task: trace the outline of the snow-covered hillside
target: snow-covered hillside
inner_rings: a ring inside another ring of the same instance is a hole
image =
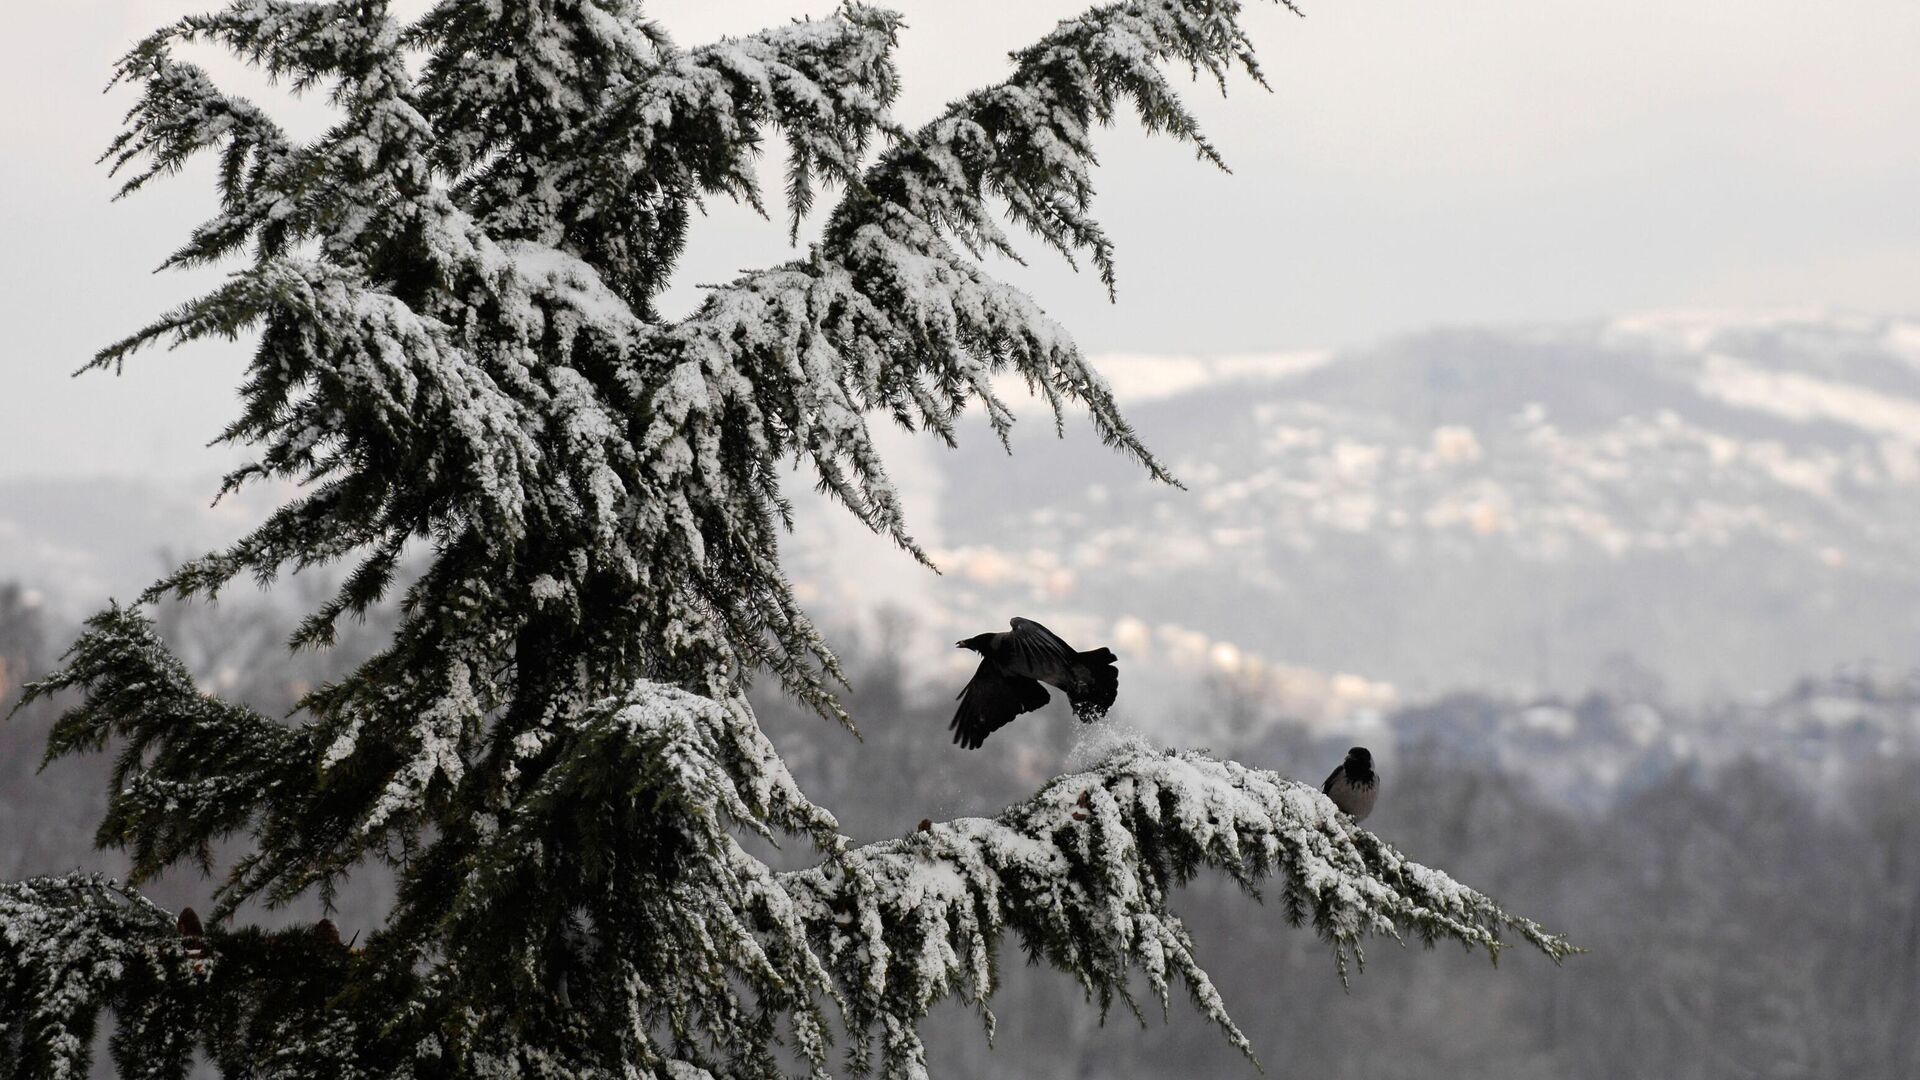
[[[951,575],[935,592],[956,628],[1016,612],[1048,615],[1088,639],[1109,638],[1133,666],[1240,671],[1266,664],[1321,683],[1335,703],[1421,696],[1448,688],[1581,689],[1608,659],[1631,654],[1681,693],[1777,691],[1795,676],[1869,658],[1899,668],[1913,660],[1920,621],[1920,321],[1801,312],[1742,317],[1684,312],[1565,327],[1435,332],[1263,376],[1228,367],[1225,377],[1135,403],[1130,415],[1188,490],[1157,488],[1075,432],[1059,444],[1028,431],[1012,460],[983,435],[938,458],[937,554]]]

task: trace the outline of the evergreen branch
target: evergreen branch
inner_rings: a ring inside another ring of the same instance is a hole
[[[350,96],[391,62],[402,46],[402,26],[384,11],[385,5],[348,0],[344,2],[314,2],[310,0],[237,0],[223,10],[187,16],[157,36],[187,42],[203,40],[215,42],[276,80],[287,79],[298,94],[331,77],[342,81],[334,94],[336,101]]]
[[[359,1074],[364,1056],[405,1052],[431,1031],[433,1051],[477,1068],[510,1068],[544,1045],[548,1066],[583,1075],[611,1074],[620,1061],[666,1077],[683,1065],[719,1075],[781,1076],[767,1033],[775,1017],[788,1017],[801,1055],[825,1076],[825,1003],[837,1003],[850,1034],[847,1065],[858,1076],[877,1070],[888,1077],[924,1076],[927,1063],[916,1029],[935,1002],[951,994],[985,1011],[996,985],[997,950],[1010,932],[1034,955],[1074,976],[1103,1013],[1117,1001],[1139,1013],[1128,983],[1137,970],[1165,1009],[1176,981],[1243,1052],[1252,1053],[1168,904],[1175,889],[1208,870],[1224,874],[1332,944],[1342,979],[1369,936],[1456,942],[1497,958],[1511,935],[1558,962],[1581,950],[1353,826],[1313,787],[1230,762],[1132,744],[995,817],[926,824],[905,838],[848,849],[832,838],[833,820],[806,802],[747,713],[663,686],[637,686],[628,696],[594,705],[586,721],[514,740],[507,757],[529,778],[523,791],[498,793],[516,812],[473,816],[447,835],[473,853],[456,865],[432,855],[409,870],[390,926],[371,943],[357,982],[307,999],[184,1025],[225,1064],[262,1045],[297,1046],[312,1057],[290,1075]],[[40,930],[12,932],[32,915],[0,893],[0,929],[50,958],[0,967],[0,990],[46,1002],[39,1022],[61,1031],[81,1030],[127,964],[99,973],[90,995],[49,996],[44,988],[86,978],[82,952],[53,950]],[[215,979],[236,988],[280,970],[314,971],[295,941],[215,936]],[[739,847],[733,829],[802,829],[826,843],[829,858],[814,869],[776,874]],[[152,916],[92,951],[168,963],[179,944],[154,940]],[[199,991],[177,981],[154,990],[148,1009],[185,1009]],[[323,1007],[337,991],[382,1010],[333,1013]],[[317,972],[335,981],[350,958],[329,952]],[[438,941],[431,955],[407,943]],[[322,1039],[313,1024],[339,1027]]]
[[[243,163],[252,157],[264,170],[283,160],[291,149],[279,127],[247,100],[221,95],[201,68],[174,60],[167,47],[167,34],[149,37],[123,58],[116,70],[114,81],[140,82],[143,96],[127,114],[125,131],[114,139],[100,160],[110,162],[109,175],[118,175],[144,157],[150,160],[146,168],[124,180],[117,197],[133,193],[157,176],[175,173],[197,152],[225,141],[228,147],[221,174],[221,194],[228,205],[246,202],[252,189],[242,182]]]
[[[1172,890],[1208,868],[1227,875],[1252,894],[1263,883],[1291,924],[1308,924],[1333,947],[1342,980],[1366,937],[1418,935],[1428,947],[1445,938],[1497,958],[1510,932],[1557,963],[1580,949],[1435,870],[1414,863],[1339,813],[1317,789],[1274,774],[1192,752],[1160,753],[1138,744],[1123,748],[1086,772],[1057,777],[1031,799],[996,816],[927,825],[906,837],[852,849],[818,867],[783,875],[847,1006],[856,1071],[866,1071],[869,1039],[882,1036],[882,1074],[891,1077],[925,1075],[925,1051],[914,1031],[935,1002],[951,994],[983,1009],[994,988],[994,957],[1001,937],[1015,932],[1030,953],[1075,976],[1103,1014],[1119,999],[1137,1012],[1127,985],[1131,971],[1141,971],[1165,1008],[1173,980],[1184,984],[1196,1007],[1251,1059],[1251,1047],[1196,958],[1187,929],[1166,907]]]
[[[473,852],[457,866],[430,859],[409,868],[391,924],[397,937],[440,941],[446,974],[424,1006],[429,1015],[458,1006],[498,1020],[474,1025],[462,1049],[474,1058],[511,1060],[525,1040],[499,1037],[513,1022],[507,1003],[560,997],[581,1029],[557,1051],[570,1071],[609,1076],[625,1061],[653,1070],[679,1058],[721,1075],[780,1076],[780,1063],[757,1031],[779,1014],[789,1018],[806,1058],[820,1064],[825,1054],[823,1001],[831,1000],[831,984],[774,873],[742,848],[734,832],[799,832],[824,845],[836,844],[834,819],[805,799],[742,703],[723,704],[659,684],[638,684],[619,697],[595,704],[569,725],[527,732],[497,747],[509,787],[495,792],[496,806],[512,802],[511,816],[492,808],[454,826],[454,837]],[[500,912],[518,913],[503,935]]]
[[[328,1007],[345,994],[356,957],[336,939],[305,924],[278,931],[204,929],[177,919],[125,885],[94,875],[72,874],[0,885],[0,1076],[80,1078],[89,1075],[95,1026],[102,1011],[112,1012],[116,1026],[109,1045],[117,1076],[162,1079],[188,1076],[199,1048],[223,1076],[367,1076],[351,1059],[351,1050],[376,1042],[381,1032],[360,1026],[346,1011]],[[356,989],[354,1003],[388,1017],[405,1014],[404,998],[413,980],[402,977]]]
[[[197,1033],[191,1014],[205,987],[210,966],[193,958],[174,929],[174,919],[133,890],[95,875],[76,874],[0,884],[0,1076],[76,1079],[89,1075],[95,1027],[102,1011],[111,1011],[118,1027],[112,1045],[123,1076],[185,1076]]]
[[[1083,360],[1069,336],[1023,294],[990,278],[951,244],[1018,257],[987,204],[992,197],[1004,201],[1015,221],[1067,256],[1086,250],[1112,287],[1111,245],[1087,211],[1092,195],[1090,126],[1111,121],[1122,104],[1130,101],[1144,127],[1192,144],[1205,160],[1221,163],[1159,68],[1171,61],[1223,77],[1231,62],[1251,63],[1251,48],[1236,21],[1238,5],[1118,3],[1065,22],[1040,42],[1016,54],[1016,71],[1005,83],[964,97],[883,156],[835,208],[813,260],[752,274],[713,292],[700,312],[673,329],[692,355],[721,353],[760,399],[794,403],[782,416],[760,416],[760,438],[776,450],[810,457],[820,485],[875,530],[924,560],[874,449],[863,413],[878,408],[951,441],[954,419],[971,398],[982,401],[1002,442],[1008,440],[1012,413],[991,389],[992,374],[1010,364],[1051,406],[1059,429],[1067,401],[1085,402],[1102,439],[1141,461],[1157,479],[1175,483],[1123,419],[1109,387]],[[709,394],[728,394],[733,371],[709,373]],[[765,327],[783,328],[780,337],[767,341]]]
[[[183,664],[160,642],[150,621],[138,612],[116,606],[94,617],[66,657],[66,667],[29,686],[18,708],[68,689],[83,690],[82,702],[62,713],[49,733],[46,761],[103,748],[111,736],[126,740],[112,772],[107,811],[95,838],[98,845],[128,850],[134,882],[149,879],[184,859],[210,870],[212,844],[246,828],[265,804],[294,796],[299,769],[292,732],[253,712],[200,693]]]
[[[124,183],[120,196],[139,189],[155,176],[176,172],[195,153],[224,143],[219,174],[222,212],[196,229],[189,242],[164,261],[163,268],[207,264],[241,250],[251,238],[260,260],[282,255],[301,239],[324,234],[342,221],[343,197],[353,193],[356,163],[364,162],[370,142],[404,144],[415,131],[403,102],[394,102],[408,81],[399,52],[398,25],[380,10],[384,5],[240,0],[224,11],[188,17],[148,37],[119,63],[114,80],[142,84],[142,101],[127,115],[126,128],[105,153],[116,174],[144,156],[151,164]],[[220,93],[199,67],[172,59],[172,44],[216,41],[300,92],[325,79],[339,80],[332,99],[347,110],[350,118],[314,145],[295,147],[253,103]],[[423,178],[415,171],[407,178],[416,188]]]
[[[814,180],[857,182],[861,158],[898,83],[891,61],[899,17],[853,3],[826,19],[800,22],[682,53],[650,22],[620,18],[590,2],[501,12],[488,4],[444,3],[422,26],[454,37],[429,63],[422,99],[436,121],[441,169],[457,179],[457,196],[494,235],[568,248],[592,262],[638,316],[653,320],[652,301],[682,245],[688,205],[705,193],[735,198],[765,213],[752,168],[765,126],[784,131],[790,151],[789,196],[794,230],[811,201]],[[572,36],[586,47],[559,53],[546,46],[557,33]]]

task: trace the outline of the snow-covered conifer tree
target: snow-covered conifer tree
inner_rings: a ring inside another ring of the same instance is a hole
[[[1195,753],[1121,752],[993,818],[938,823],[902,839],[852,848],[791,780],[743,698],[749,678],[763,673],[833,718],[835,665],[776,562],[783,467],[799,461],[857,518],[919,556],[868,427],[888,420],[947,439],[970,403],[1004,436],[1013,417],[993,377],[1015,371],[1056,409],[1083,408],[1105,440],[1164,479],[1066,333],[1030,298],[985,273],[980,257],[1014,252],[1004,221],[1114,280],[1109,241],[1090,213],[1093,128],[1128,114],[1217,162],[1165,72],[1260,76],[1233,0],[1130,0],[1090,10],[1015,55],[1006,80],[962,97],[915,130],[894,122],[896,14],[863,5],[696,49],[679,46],[631,0],[444,0],[410,23],[379,0],[243,0],[163,28],[128,53],[117,74],[140,93],[109,156],[131,192],[204,153],[217,160],[219,207],[168,264],[238,263],[225,282],[96,357],[109,370],[145,345],[257,334],[241,411],[224,436],[255,451],[224,490],[264,477],[295,481],[301,493],[233,546],[182,565],[140,599],[98,614],[38,697],[72,691],[48,754],[119,749],[99,843],[128,852],[131,883],[79,875],[0,886],[0,1074],[82,1076],[97,1017],[111,1010],[113,1059],[127,1076],[181,1077],[196,1048],[229,1077],[766,1076],[793,1067],[917,1076],[926,1064],[915,1026],[945,994],[986,1006],[1003,937],[1076,976],[1098,1008],[1177,985],[1244,1048],[1167,901],[1170,889],[1207,867],[1266,891],[1270,915],[1313,925],[1345,967],[1370,934],[1448,938],[1498,953],[1505,932],[1560,958],[1567,944],[1354,827],[1311,787]],[[165,596],[211,598],[232,581],[343,562],[340,591],[296,630],[294,648],[328,648],[339,621],[393,598],[403,614],[388,646],[282,720],[209,695],[162,643],[142,606]],[[760,203],[755,156],[774,133],[786,140],[788,226],[805,255],[710,289],[691,316],[667,319],[656,304],[703,199]],[[320,893],[372,861],[394,867],[399,896],[386,922],[351,949],[326,932],[250,928],[241,907]],[[299,92],[326,94],[339,120],[305,142],[178,54],[187,42],[222,46]],[[223,873],[202,937],[134,890],[178,863],[213,866],[216,849],[244,851]],[[743,832],[806,837],[820,852],[813,869],[777,874],[740,843]],[[815,222],[816,191],[838,196]]]

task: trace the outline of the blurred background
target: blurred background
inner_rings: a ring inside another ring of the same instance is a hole
[[[1496,972],[1481,957],[1378,942],[1346,994],[1326,946],[1227,884],[1203,880],[1179,898],[1209,966],[1270,1074],[1336,1077],[1920,1077],[1920,220],[1910,197],[1920,179],[1920,6],[1863,1],[1818,9],[1783,2],[1491,0],[1466,11],[1396,0],[1343,0],[1252,20],[1275,92],[1195,86],[1195,107],[1236,171],[1221,176],[1122,125],[1104,136],[1101,211],[1121,249],[1118,302],[1037,252],[1031,266],[999,265],[1077,333],[1184,490],[1152,485],[1069,416],[1062,438],[1031,408],[1008,456],[982,424],[953,448],[891,432],[888,460],[939,576],[868,536],[793,476],[801,516],[783,554],[804,597],[848,662],[859,740],[764,694],[760,714],[806,788],[859,840],[898,835],[922,818],[991,813],[1062,770],[1080,730],[1062,705],[1019,721],[972,755],[951,747],[945,725],[970,666],[951,643],[1022,614],[1121,657],[1122,695],[1111,722],[1319,783],[1351,744],[1370,746],[1387,785],[1369,829],[1594,949],[1561,969],[1516,952]],[[203,447],[230,416],[247,344],[142,358],[122,378],[65,378],[92,352],[218,276],[147,274],[212,202],[203,170],[120,206],[93,161],[127,101],[96,93],[115,54],[189,2],[92,1],[27,8],[1,54],[0,135],[0,321],[0,711],[57,661],[84,616],[257,521],[287,493],[267,487],[206,505],[235,449]],[[1255,1076],[1186,1006],[1099,1018],[1074,986],[1006,945],[995,1043],[959,1008],[936,1018],[935,1074],[966,1077]],[[375,617],[329,654],[288,656],[280,643],[331,583],[322,572],[210,607],[161,609],[163,628],[210,689],[279,712],[381,640]],[[0,723],[0,878],[123,864],[90,848],[109,760],[39,765],[48,709]],[[1070,2],[945,4],[905,1],[903,120],[1004,71],[1004,55],[1078,7]],[[782,230],[735,207],[711,206],[672,301],[688,310],[704,283],[789,254]],[[805,3],[650,4],[647,9],[689,44],[805,12]],[[388,886],[371,875],[344,892],[335,919],[349,935],[377,920]],[[182,873],[153,890],[160,903],[205,905],[210,883]],[[217,78],[279,99],[259,76],[209,54]],[[301,100],[286,114],[318,128],[325,106]]]

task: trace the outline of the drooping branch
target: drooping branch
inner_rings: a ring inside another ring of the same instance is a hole
[[[628,1031],[641,1062],[689,1061],[714,1071],[769,1075],[775,1059],[710,1057],[651,1028],[680,1008],[711,1017],[713,1043],[730,1046],[757,1021],[730,1008],[735,977],[794,1022],[804,1056],[824,1065],[823,1002],[837,1002],[850,1035],[849,1068],[894,1077],[925,1075],[925,1050],[916,1029],[935,1003],[950,996],[989,1010],[999,951],[1008,937],[1076,979],[1103,1012],[1118,1001],[1138,1013],[1128,982],[1137,971],[1165,1008],[1174,984],[1245,1053],[1252,1053],[1169,904],[1179,886],[1208,871],[1223,874],[1266,901],[1268,911],[1332,943],[1342,980],[1370,937],[1457,943],[1495,958],[1511,944],[1526,943],[1557,963],[1578,951],[1563,938],[1401,853],[1349,820],[1312,786],[1196,752],[1160,751],[1135,742],[995,816],[934,823],[903,838],[833,852],[816,868],[776,874],[738,845],[735,828],[831,829],[832,822],[807,805],[756,729],[728,710],[661,686],[603,706],[600,720],[573,736],[537,789],[517,822],[483,829],[475,865],[458,884],[443,929],[453,969],[467,974],[414,986],[416,1012],[430,1017],[449,1002],[512,1001],[572,981],[572,1000],[654,1020]],[[23,939],[58,905],[72,905],[71,888],[25,883],[0,908],[0,936]],[[689,934],[738,959],[738,966],[689,964],[683,958],[634,966],[657,949],[605,949],[611,937],[640,933],[667,951]],[[179,943],[154,916],[108,951],[146,959],[128,971],[178,967]],[[599,833],[615,870],[593,894],[566,852]],[[45,985],[82,980],[81,955],[42,951],[27,972]],[[548,939],[552,927],[579,918],[588,911],[557,967]],[[683,811],[667,833],[642,826],[662,801]],[[500,905],[526,914],[506,940],[488,914]],[[628,901],[651,914],[635,926],[621,917]],[[88,1001],[113,999],[112,985],[92,988]],[[369,963],[398,961],[375,943]],[[503,951],[510,963],[482,963],[486,953]],[[662,894],[662,873],[679,883]]]
[[[722,404],[737,402],[752,437],[775,455],[794,453],[812,461],[820,485],[874,529],[923,559],[871,438],[866,414],[878,411],[952,443],[958,415],[977,400],[1003,442],[1009,438],[1014,413],[993,387],[994,376],[1010,368],[1049,403],[1060,426],[1068,403],[1083,404],[1101,439],[1141,462],[1157,479],[1174,482],[1123,417],[1105,380],[1086,363],[1069,334],[1024,293],[988,275],[978,260],[985,252],[1019,259],[1014,243],[997,222],[1002,212],[1044,245],[1070,258],[1085,253],[1111,290],[1115,280],[1111,245],[1092,213],[1093,127],[1112,122],[1129,104],[1145,129],[1191,144],[1202,159],[1221,165],[1162,68],[1179,64],[1222,81],[1235,64],[1261,79],[1234,4],[1133,2],[1104,6],[1062,23],[1036,44],[1015,54],[1015,71],[1005,82],[964,96],[888,150],[839,201],[809,258],[748,275],[712,291],[700,310],[673,328],[672,341],[704,376],[716,419],[731,420]]]
[[[1333,946],[1342,980],[1370,936],[1454,941],[1496,957],[1513,939],[1533,946],[1557,963],[1577,950],[1564,940],[1433,869],[1414,863],[1339,812],[1317,789],[1274,773],[1192,752],[1159,752],[1136,742],[1082,773],[1057,777],[1038,794],[996,816],[937,823],[904,837],[855,849],[816,868],[784,875],[834,976],[852,1030],[881,1037],[886,1075],[913,1075],[926,1064],[916,1025],[939,999],[952,995],[985,1008],[995,985],[995,952],[1010,932],[1031,952],[1076,978],[1103,1013],[1118,999],[1138,1013],[1127,984],[1137,970],[1166,1007],[1171,984],[1183,983],[1197,1008],[1250,1057],[1250,1045],[1197,960],[1187,929],[1167,907],[1175,887],[1208,870],[1227,875],[1294,925],[1308,924]]]
[[[204,968],[197,968],[175,931],[175,918],[132,890],[94,875],[72,875],[0,884],[0,1076],[78,1079],[88,1075],[94,1032],[101,1012],[111,1009],[117,1021],[116,1044],[133,1031],[157,1077],[173,1064],[184,1066],[200,1033],[187,1006],[204,982]]]
[[[290,730],[250,710],[200,694],[185,666],[167,650],[144,615],[117,606],[92,618],[61,669],[28,687],[19,709],[68,689],[82,690],[83,700],[61,715],[49,734],[46,760],[104,748],[112,738],[122,742],[111,777],[107,812],[95,836],[99,847],[126,850],[137,883],[183,860],[210,871],[214,844],[253,825],[262,806],[279,799],[297,799],[302,771],[291,754],[296,740]]]

